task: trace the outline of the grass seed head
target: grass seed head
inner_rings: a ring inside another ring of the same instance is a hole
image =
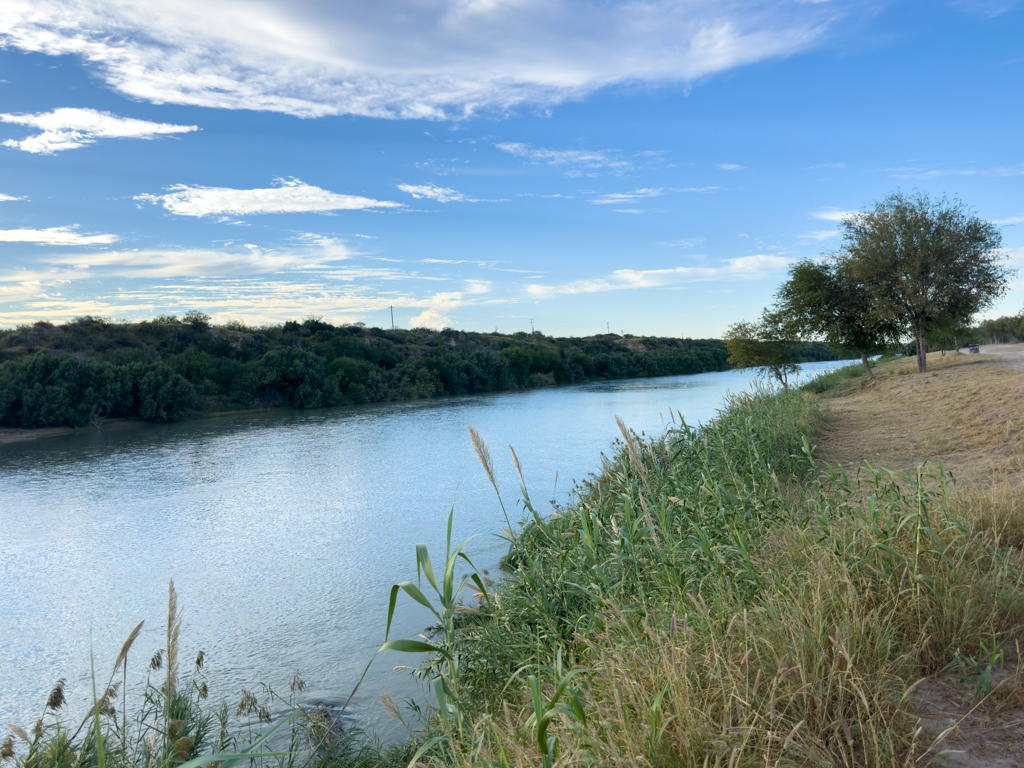
[[[403,721],[400,710],[397,704],[391,696],[385,691],[380,697],[380,701],[385,711],[393,718],[399,721]]]
[[[498,489],[492,461],[487,447],[479,433],[470,425],[468,427],[473,446],[484,468],[489,480],[497,491]]]
[[[48,697],[46,706],[48,709],[57,710],[66,704],[65,688],[66,684],[66,679],[60,678],[57,683],[51,691]]]
[[[139,635],[145,621],[140,621],[132,631],[123,644],[119,652],[114,664],[115,669],[121,666],[122,663],[126,661],[129,650]]]

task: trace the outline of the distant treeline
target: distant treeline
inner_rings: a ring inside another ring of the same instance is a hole
[[[445,329],[386,330],[355,325],[334,326],[318,319],[255,328],[236,323],[213,327],[206,315],[192,311],[181,318],[165,316],[137,323],[123,323],[86,316],[58,326],[44,321],[0,332],[0,424],[27,428],[60,425],[83,426],[103,417],[135,417],[151,421],[174,421],[196,413],[264,406],[318,407],[497,391],[594,380],[665,376],[726,370],[727,351],[723,341],[605,335],[582,338],[554,338],[538,333],[486,334]],[[805,361],[836,359],[826,345],[802,345],[800,354]]]
[[[1007,343],[1024,341],[1024,311],[1020,314],[1012,316],[1004,316],[994,319],[983,321],[970,331],[969,337],[971,341],[977,341],[983,343]]]

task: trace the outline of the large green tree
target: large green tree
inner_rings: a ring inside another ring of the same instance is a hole
[[[833,345],[859,352],[867,378],[874,379],[868,357],[898,339],[901,327],[891,318],[876,316],[872,311],[871,295],[866,285],[854,275],[845,263],[834,258],[827,258],[820,261],[802,260],[791,266],[788,279],[780,288],[777,295],[777,309],[802,336],[824,340]]]
[[[843,245],[837,255],[838,264],[864,287],[870,299],[870,316],[874,322],[894,322],[916,342],[919,373],[926,370],[926,335],[939,324],[963,324],[1005,292],[1010,272],[1001,253],[1001,234],[996,226],[979,218],[959,200],[933,200],[924,193],[905,194],[896,191],[870,209],[846,218],[842,222]]]

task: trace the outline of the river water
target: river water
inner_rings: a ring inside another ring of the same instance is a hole
[[[476,535],[467,550],[477,566],[494,571],[508,545],[495,535],[505,521],[470,442],[466,426],[471,423],[488,443],[510,518],[519,519],[518,482],[506,446],[515,446],[535,505],[568,500],[573,482],[600,468],[600,455],[617,436],[616,414],[638,432],[661,433],[672,408],[693,425],[713,418],[727,391],[742,391],[753,382],[751,373],[725,372],[677,377],[594,383],[558,388],[305,412],[285,411],[107,431],[0,446],[0,720],[30,728],[42,712],[47,693],[59,677],[68,678],[72,717],[83,716],[90,700],[90,645],[95,653],[98,684],[103,686],[122,642],[140,619],[147,622],[129,657],[129,679],[143,679],[150,655],[164,644],[168,581],[174,579],[185,618],[181,641],[183,670],[202,648],[211,698],[237,704],[239,691],[265,683],[285,693],[295,672],[308,682],[305,695],[315,703],[343,703],[383,638],[390,585],[415,577],[415,544],[426,542],[435,561],[443,559],[446,518],[454,503],[456,539]],[[391,669],[410,660],[393,652],[375,663],[348,710],[365,729],[391,739],[401,730],[376,701],[383,690],[398,698],[425,695],[408,674]],[[391,636],[412,637],[431,623],[426,610],[404,600]],[[837,365],[805,364],[804,375]]]

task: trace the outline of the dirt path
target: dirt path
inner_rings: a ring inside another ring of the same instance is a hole
[[[1008,344],[988,345],[980,348],[981,355],[992,355],[1001,359],[1002,364],[1014,369],[1024,371],[1024,345],[1020,344],[1013,345]]]
[[[831,416],[829,427],[818,439],[818,457],[825,462],[851,468],[865,462],[890,469],[909,471],[926,462],[943,463],[948,470],[979,488],[1009,477],[1021,477],[1024,462],[1024,345],[983,347],[980,355],[929,353],[927,373],[918,375],[914,359],[904,359],[878,366],[875,383],[862,378],[845,381],[823,395]]]
[[[866,461],[877,467],[911,471],[924,462],[941,462],[986,504],[998,494],[1016,496],[1024,485],[1024,345],[984,345],[979,355],[928,354],[928,373],[918,375],[915,359],[900,360],[878,366],[875,383],[862,378],[845,381],[822,395],[832,417],[827,430],[818,440],[818,458],[830,464],[841,463],[848,471]],[[1017,647],[1005,649],[1004,664],[992,665],[992,695],[978,697],[980,676],[974,668],[921,681],[915,696],[923,744],[936,742],[933,765],[954,768],[1024,768],[1024,670]]]

